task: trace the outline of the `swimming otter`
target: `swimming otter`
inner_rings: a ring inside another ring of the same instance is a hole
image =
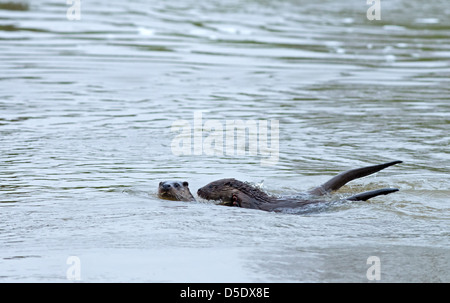
[[[232,179],[223,179],[212,182],[199,189],[197,193],[199,197],[209,200],[221,200],[223,205],[264,210],[267,211],[279,211],[284,208],[297,208],[311,203],[326,202],[322,200],[293,198],[288,196],[277,197],[271,196],[260,190],[246,183],[230,178]],[[401,161],[394,161],[388,163],[360,168],[347,171],[340,174],[331,179],[327,182],[305,193],[314,196],[321,196],[338,189],[350,181],[359,178],[375,173],[385,168],[403,162]],[[390,194],[399,190],[395,188],[386,188],[377,190],[365,192],[347,198],[344,200],[357,201],[365,201],[376,196]]]
[[[162,199],[180,201],[195,201],[195,199],[191,193],[189,189],[189,185],[187,181],[180,182],[176,181],[165,181],[159,183],[158,192],[158,197]]]

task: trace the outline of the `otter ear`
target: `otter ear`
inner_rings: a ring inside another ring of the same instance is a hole
[[[189,186],[188,182],[186,181],[185,181],[181,184],[185,187]]]
[[[162,180],[159,184],[159,186],[162,186],[163,184]]]

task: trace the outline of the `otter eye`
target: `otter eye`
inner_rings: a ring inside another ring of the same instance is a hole
[[[174,186],[177,188],[181,186],[177,183],[174,184]]]

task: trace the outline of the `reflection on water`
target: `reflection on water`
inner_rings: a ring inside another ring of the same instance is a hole
[[[22,2],[1,2],[0,5],[0,9],[2,10],[21,11],[26,11],[30,8],[29,7],[28,3]]]
[[[450,12],[446,1],[382,1],[381,21],[368,21],[366,1],[242,1],[118,1],[112,0],[82,1],[80,21],[67,21],[65,1],[0,1],[0,244],[0,278],[5,281],[64,281],[67,255],[79,255],[84,265],[82,280],[96,281],[365,281],[368,255],[379,254],[385,267],[384,281],[409,281],[412,271],[419,281],[450,281],[448,270],[435,271],[422,265],[438,259],[437,268],[448,266],[449,227],[448,222],[449,172]],[[275,194],[292,193],[311,188],[342,170],[399,159],[405,161],[402,165],[353,182],[335,194],[334,198],[382,187],[399,187],[400,192],[361,203],[337,203],[302,214],[278,214],[222,207],[202,201],[191,204],[158,200],[155,194],[159,181],[171,179],[188,180],[192,191],[215,179],[230,177],[263,184],[263,189]],[[171,123],[177,120],[193,121],[195,111],[202,111],[205,120],[280,120],[280,157],[275,166],[261,167],[259,156],[205,155],[173,156]],[[404,257],[411,266],[395,267]],[[167,273],[161,270],[172,263],[176,265]],[[152,256],[161,263],[148,261],[145,256]],[[222,258],[225,249],[233,259]]]

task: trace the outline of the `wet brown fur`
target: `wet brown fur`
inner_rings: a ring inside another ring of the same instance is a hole
[[[314,199],[314,196],[321,196],[338,189],[348,182],[352,180],[372,174],[390,166],[400,163],[402,161],[395,161],[387,163],[349,170],[338,175],[331,179],[327,182],[305,193],[311,197],[311,199],[303,199],[292,197],[277,197],[269,195],[259,189],[244,182],[231,178],[214,181],[199,189],[197,193],[199,197],[209,200],[221,201],[223,205],[257,209],[269,211],[277,211],[284,208],[297,208],[311,203],[326,202],[319,199]],[[348,198],[345,200],[356,201],[365,201],[373,197],[380,195],[385,195],[399,190],[391,187],[377,190],[361,193]]]
[[[195,199],[190,191],[188,181],[181,182],[175,181],[164,181],[159,183],[158,192],[158,197],[162,199],[168,200],[181,201],[195,201]]]

